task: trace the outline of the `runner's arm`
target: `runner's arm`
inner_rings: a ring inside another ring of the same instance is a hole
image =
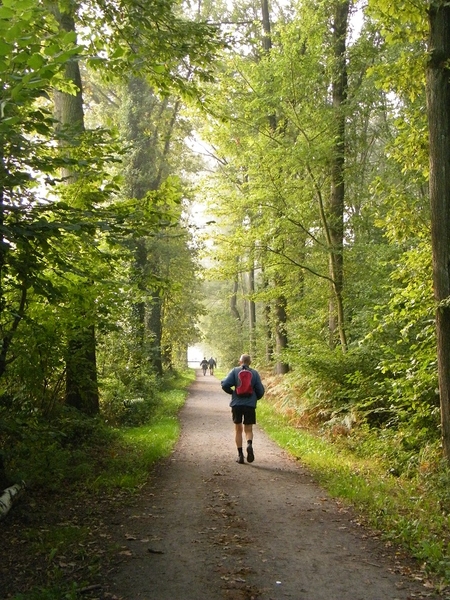
[[[231,388],[235,387],[236,383],[236,379],[235,374],[233,369],[226,377],[225,379],[221,381],[221,386],[223,390],[224,391],[228,394],[232,394],[233,393],[233,389]]]
[[[254,372],[255,377],[254,388],[255,393],[258,400],[262,398],[264,396],[265,390],[264,386],[262,383],[260,376],[258,372]]]

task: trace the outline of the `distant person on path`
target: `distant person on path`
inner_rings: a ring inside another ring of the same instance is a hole
[[[206,372],[209,366],[209,363],[205,356],[201,362],[200,363],[201,368],[202,367],[204,377],[206,374]]]
[[[209,369],[210,375],[213,375],[214,371],[214,368],[218,365],[213,357],[210,357],[209,361],[208,359]]]
[[[242,354],[239,360],[240,366],[231,370],[224,380],[221,381],[221,386],[224,391],[232,396],[230,403],[232,414],[232,419],[235,425],[235,439],[238,452],[238,457],[237,462],[243,465],[244,461],[243,447],[244,432],[247,444],[247,462],[250,463],[254,461],[253,441],[253,426],[256,422],[256,409],[257,401],[263,397],[265,390],[258,372],[254,369],[250,368],[251,358],[249,354]]]

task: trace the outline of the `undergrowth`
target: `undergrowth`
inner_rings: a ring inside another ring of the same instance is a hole
[[[54,432],[54,436],[44,434],[45,441],[32,433],[27,439],[29,447],[18,453],[18,458],[9,465],[15,478],[21,477],[29,483],[29,494],[33,494],[33,489],[39,488],[39,494],[57,494],[62,489],[79,503],[91,503],[106,493],[124,503],[148,481],[153,466],[160,460],[168,456],[177,440],[179,433],[178,413],[186,398],[188,385],[196,378],[194,370],[182,373],[176,373],[163,381],[156,395],[151,416],[142,424],[134,426],[112,427],[103,423],[101,419],[84,419],[81,415],[67,414],[47,429]],[[60,568],[51,568],[55,558],[66,555],[73,555],[75,547],[78,553],[89,547],[91,540],[89,527],[72,526],[69,522],[64,524],[47,524],[46,528],[29,526],[23,528],[22,535],[33,552],[44,557],[49,566],[46,575],[47,584],[17,595],[11,600],[73,600],[85,596],[84,583],[64,579]],[[90,557],[88,562],[93,573],[96,568],[94,557]],[[51,444],[45,445],[48,440],[53,440]]]

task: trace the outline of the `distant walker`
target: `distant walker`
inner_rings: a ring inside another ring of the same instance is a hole
[[[202,361],[200,363],[201,369],[202,367],[203,374],[205,377],[208,367],[209,367],[209,363],[205,356]]]
[[[210,375],[213,375],[214,371],[214,368],[218,365],[213,357],[210,357],[209,361],[208,359],[209,371]]]

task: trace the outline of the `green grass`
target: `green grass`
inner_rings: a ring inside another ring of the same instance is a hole
[[[160,394],[160,400],[151,420],[143,425],[116,430],[117,440],[112,450],[114,454],[93,483],[95,488],[112,488],[117,487],[130,490],[139,489],[147,480],[152,466],[170,454],[179,436],[180,429],[178,413],[185,401],[187,393],[186,388],[195,375],[188,373],[170,381],[170,386],[180,386],[180,388],[167,387]]]
[[[447,477],[441,485],[438,480],[442,473],[426,477],[419,476],[412,478],[392,476],[382,461],[374,458],[366,459],[357,456],[352,452],[321,437],[316,433],[311,433],[291,425],[286,417],[277,413],[267,400],[258,402],[258,422],[273,440],[308,468],[318,482],[332,496],[351,503],[359,512],[363,520],[370,526],[383,533],[385,539],[403,547],[418,559],[425,570],[433,580],[438,591],[442,591],[450,582],[450,517],[447,511],[442,509],[443,498],[448,497]]]

